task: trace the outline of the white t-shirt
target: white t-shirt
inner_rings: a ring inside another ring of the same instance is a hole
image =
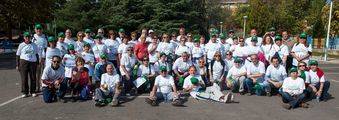
[[[189,54],[191,54],[191,49],[187,46],[186,45],[184,46],[180,45],[176,48],[175,53],[176,55],[181,56],[181,54],[185,52]]]
[[[83,52],[83,48],[85,43],[83,42],[85,41],[79,42],[81,41],[76,41],[75,45],[76,43],[75,47],[74,45],[76,53],[79,54]]]
[[[185,45],[189,47],[191,50],[194,46],[194,43],[192,42],[186,42]]]
[[[119,45],[118,49],[118,53],[121,54],[126,54],[127,52],[127,48],[132,46],[129,45],[131,44],[125,44],[123,43]]]
[[[233,45],[234,44],[233,39],[234,38],[228,38],[227,40],[226,38],[226,43],[227,43],[231,45]]]
[[[111,60],[115,60],[117,59],[118,49],[119,45],[120,45],[118,41],[117,40],[107,39],[106,39],[104,43],[106,45],[108,50],[107,51],[108,55],[108,59]]]
[[[246,46],[235,45],[231,47],[230,50],[233,51],[233,56],[236,57],[243,57],[248,55],[247,48]]]
[[[262,52],[261,47],[260,46],[256,46],[250,45],[251,46],[246,46],[247,52],[248,55],[257,54],[260,52]]]
[[[65,68],[65,77],[70,78],[71,78],[73,66],[74,68],[76,65],[75,61],[76,57],[75,55],[67,54],[63,57],[63,61]]]
[[[270,56],[273,56],[277,51],[278,53],[280,58],[281,58],[282,60],[283,56],[288,56],[289,54],[288,47],[287,46],[283,44],[280,46],[279,46],[275,44],[274,43],[272,51],[272,55]]]
[[[27,43],[22,42],[21,44],[20,42],[18,49],[16,53],[17,56],[20,56],[20,60],[21,59],[32,62],[36,62],[37,60],[36,54],[37,55],[39,51],[38,52],[38,48],[35,43],[25,44]]]
[[[233,77],[231,78],[235,78],[237,77],[234,77],[247,72],[244,66],[240,66],[240,67],[233,66],[233,68],[232,66],[230,70],[229,70],[226,78]]]
[[[68,48],[67,50],[68,47],[68,44],[65,42],[59,42],[58,40],[56,47],[57,48],[61,51],[62,55],[68,54],[67,53]]]
[[[85,61],[85,63],[89,62],[94,63],[95,61],[94,54],[85,52],[82,52],[81,55],[82,57]],[[92,76],[94,71],[94,66],[92,66],[89,64],[84,64],[84,68],[85,66],[88,70],[89,68],[89,76]]]
[[[245,42],[247,46],[248,45],[251,46],[252,44],[251,39],[252,41],[252,37],[248,37],[250,38],[246,38]],[[262,42],[263,41],[261,37],[257,37],[258,42],[257,43],[256,45],[259,46],[261,46]]]
[[[93,39],[91,38],[84,38],[83,40],[87,43],[88,43],[92,46],[94,46],[95,43]]]
[[[234,65],[234,59],[233,58],[230,60],[226,59],[224,60],[227,66],[227,70],[230,70]]]
[[[264,54],[267,61],[270,61],[270,58],[275,54],[272,54],[273,49],[274,49],[272,44],[265,44],[267,45],[262,45],[261,48]]]
[[[48,47],[46,50],[46,55],[41,57],[45,58],[45,66],[50,66],[52,61],[52,57],[55,56],[63,57],[62,56],[62,52],[57,48],[52,48]]]
[[[50,80],[55,81],[59,79],[62,79],[62,81],[65,76],[65,70],[61,65],[57,70],[53,70],[51,66],[46,66],[43,71],[42,75],[41,80]],[[46,84],[42,83],[42,85],[43,87],[48,86]]]
[[[169,93],[172,92],[172,86],[176,85],[174,84],[174,80],[172,76],[168,75],[165,77],[164,77],[161,75],[160,75],[156,77],[155,80],[154,85],[157,86],[158,86],[157,92],[165,93]]]
[[[201,46],[198,47],[194,46],[192,50],[192,54],[193,58],[200,58],[205,55],[206,52],[205,52],[204,48],[200,47]],[[195,60],[194,62],[196,62]]]
[[[226,70],[227,72],[227,66],[225,66],[223,67],[221,63],[222,62],[216,61],[215,61],[213,65],[213,66],[211,64],[210,62],[209,69],[213,69],[212,74],[214,80],[220,80],[220,78],[225,72]],[[212,68],[210,67],[214,67]]]
[[[305,88],[305,85],[304,80],[298,77],[296,80],[294,80],[290,77],[286,78],[285,78],[283,82],[282,87],[283,92],[286,92],[290,94],[291,95],[297,95],[302,94]]]
[[[210,42],[206,44],[206,46],[205,50],[207,55],[207,59],[209,60],[213,60],[213,59],[215,52],[220,51],[222,55],[224,52],[222,49],[222,45],[216,42],[217,43],[214,43]]]
[[[103,75],[102,73],[101,80],[101,85],[107,84],[108,86],[108,91],[110,92],[114,92],[115,90],[116,85],[118,85],[120,81],[120,77],[119,74],[114,74],[114,73],[111,75],[107,74],[109,73],[104,73]]]
[[[309,83],[312,85],[315,85],[319,82],[325,82],[325,75],[324,75],[320,78],[318,77],[320,76],[318,76],[316,71],[309,70],[308,75],[309,75],[309,79],[306,81],[304,82]]]
[[[292,49],[291,52],[294,52],[296,55],[297,56],[302,58],[308,55],[308,52],[312,52],[312,47],[310,44],[307,48],[304,44],[295,44]],[[294,58],[293,59],[293,65],[296,66],[298,65],[298,61]],[[308,64],[309,59],[310,57],[309,58],[302,60]]]
[[[172,43],[160,42],[156,50],[157,51],[160,53],[166,53],[164,54],[169,55],[170,53],[174,53],[175,48],[173,44]]]
[[[183,88],[186,89],[188,89],[191,85],[192,87],[192,83],[190,79],[193,77],[197,78],[199,82],[200,83],[204,83],[204,81],[202,79],[200,75],[193,75],[195,76],[190,75],[188,76],[184,79]]]
[[[180,45],[179,42],[171,40],[170,42],[172,45],[174,50]]]
[[[169,69],[170,71],[170,67],[168,63],[166,62],[162,62],[161,60],[157,60],[159,61],[155,62],[154,67],[155,72],[159,73],[160,71],[160,66],[166,66],[168,71]]]
[[[260,73],[265,74],[265,67],[264,63],[263,63],[260,61],[259,60],[257,65],[252,64],[254,63],[252,62],[247,62],[247,64],[245,64],[247,72],[247,75],[257,74]]]
[[[125,75],[128,73],[125,73],[121,66],[122,65],[124,65],[127,71],[127,72],[131,72],[133,69],[133,68],[137,61],[135,56],[134,55],[130,56],[127,54],[123,54],[121,59],[120,62],[120,69],[121,75]]]
[[[191,60],[187,60],[185,63],[183,60],[183,58],[179,57],[181,58],[179,58],[174,62],[172,70],[177,70],[179,72],[183,73],[188,72],[189,67],[193,65],[192,61]]]
[[[271,80],[276,82],[280,82],[282,83],[283,81],[287,76],[286,70],[284,66],[280,65],[277,67],[272,66],[274,65],[269,65],[266,71],[265,77],[267,78],[265,79],[271,79]]]
[[[39,36],[36,34],[34,34],[32,39],[32,43],[33,42],[37,45],[38,49],[38,53],[40,58],[42,58],[42,54],[44,54],[45,50],[43,49],[47,48],[47,43],[48,45],[47,38],[44,34],[43,34]]]
[[[75,47],[76,43],[72,38],[66,38],[65,36],[64,41],[67,45],[70,44],[74,45]]]
[[[92,48],[92,50],[94,54],[95,58],[100,58],[101,53],[102,54],[106,54],[107,52],[107,46],[104,44],[95,44]]]
[[[152,53],[151,50],[154,46],[158,47],[158,44],[154,44],[152,43],[148,45],[147,49],[149,53],[149,62],[151,63],[155,63],[158,59],[156,52],[157,47],[156,49],[155,47],[155,49]]]
[[[155,73],[155,69],[152,65],[148,64],[150,65],[146,67],[146,66],[142,64],[142,65],[139,66],[137,74],[140,78],[142,75],[150,75],[150,74],[154,75]]]

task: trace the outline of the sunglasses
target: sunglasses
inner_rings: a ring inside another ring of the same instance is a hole
[[[215,57],[221,57],[221,55],[215,55]]]
[[[225,54],[228,55],[233,55],[231,54]]]
[[[305,67],[307,65],[300,65],[297,67]]]
[[[54,63],[60,63],[60,61],[51,61]]]
[[[243,41],[238,41],[241,42],[245,42]]]

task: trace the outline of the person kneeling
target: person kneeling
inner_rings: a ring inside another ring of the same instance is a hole
[[[155,106],[161,101],[168,102],[172,102],[172,105],[175,106],[182,106],[183,104],[181,100],[180,102],[174,81],[173,77],[169,75],[167,75],[167,67],[165,66],[161,66],[160,69],[160,75],[155,78],[155,82],[152,90],[148,99],[147,97],[146,100],[147,103],[153,105],[151,106]]]
[[[64,100],[64,98],[65,92],[67,88],[67,83],[65,79],[64,81],[65,75],[64,77],[65,70],[64,68],[60,66],[61,58],[62,57],[57,56],[53,56],[52,58],[52,62],[51,66],[46,66],[46,67],[43,72],[41,79],[43,84],[42,83],[43,89],[42,87],[43,93],[43,99],[45,103],[49,103],[57,101],[57,96],[60,99]]]
[[[96,100],[95,106],[104,106],[108,104],[109,103],[111,103],[112,106],[118,106],[119,104],[119,99],[121,90],[120,83],[121,79],[119,75],[113,70],[114,68],[113,64],[108,64],[106,67],[106,69],[107,73],[102,74],[101,79],[100,87],[95,89],[95,102]]]
[[[319,102],[323,100],[326,101],[330,96],[330,94],[328,92],[330,86],[330,82],[329,81],[325,79],[325,76],[323,70],[321,70],[318,66],[318,62],[314,60],[310,60],[309,63],[310,68],[309,73],[309,79],[306,81],[305,82],[310,85],[308,85],[307,92],[308,90],[311,94],[312,95],[311,98],[316,98],[317,102]]]

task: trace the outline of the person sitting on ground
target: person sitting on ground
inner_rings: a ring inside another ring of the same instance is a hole
[[[210,77],[209,82],[218,84],[222,90],[223,88],[224,90],[224,84],[226,75],[225,74],[226,70],[227,72],[227,67],[225,63],[222,59],[221,57],[221,53],[218,51],[216,52],[215,52],[213,60],[212,59],[209,65],[209,76],[210,74],[209,79]]]
[[[208,72],[205,62],[205,58],[200,58],[198,62],[198,65],[196,67],[198,73],[201,77],[206,85],[209,85],[210,84],[208,78]]]
[[[247,72],[247,79],[245,80],[245,84],[247,89],[248,95],[252,95],[253,93],[252,89],[254,89],[257,96],[258,94],[258,96],[262,95],[262,92],[266,86],[266,84],[264,84],[264,81],[265,67],[264,63],[258,60],[258,58],[257,54],[252,54],[250,57],[251,61],[247,60],[245,64]]]
[[[76,68],[75,66],[72,70],[72,77],[70,83],[70,88],[72,97],[72,102],[74,102],[78,100],[78,99],[82,101],[90,99],[89,98],[89,89],[92,83],[91,79],[89,77],[89,72],[88,68],[84,67],[85,61],[82,57],[77,57],[76,60]]]
[[[65,79],[65,71],[64,67],[60,65],[61,61],[61,57],[57,56],[53,56],[52,58],[52,62],[51,66],[46,66],[44,70],[43,71],[41,79],[42,81],[42,88],[43,100],[45,103],[49,103],[54,102],[58,100],[57,98],[58,96],[60,100],[65,100],[64,97],[65,93],[67,89],[67,82]]]
[[[279,91],[280,95],[281,93],[283,103],[282,105],[285,109],[289,109],[296,108],[300,106],[304,108],[308,108],[308,104],[304,103],[305,94],[304,89],[305,91],[305,85],[304,80],[298,77],[298,75],[297,68],[293,68],[295,67],[291,68],[289,72],[290,75],[291,76],[284,79],[281,89]]]
[[[323,100],[326,101],[330,96],[328,92],[330,86],[330,82],[329,81],[325,79],[324,71],[318,67],[318,62],[315,60],[310,60],[309,63],[310,69],[308,73],[309,73],[309,77],[310,79],[305,83],[309,84],[307,89],[313,96],[310,97],[315,97],[318,102],[323,101]]]
[[[304,81],[304,82],[309,81],[309,74],[307,66],[308,65],[304,62],[302,61],[298,63],[298,77],[302,78]]]
[[[124,91],[123,94],[127,94],[125,93],[130,92],[131,94],[135,94],[136,90],[134,84],[133,86],[133,81],[137,78],[134,78],[135,72],[132,72],[136,69],[137,69],[138,64],[137,59],[133,53],[133,47],[129,47],[128,49],[127,47],[127,54],[123,54],[120,63],[120,70],[122,78],[122,82],[124,87]]]
[[[139,65],[137,72],[137,77],[138,77],[134,82],[134,83],[138,90],[138,93],[142,93],[147,91],[151,91],[150,89],[153,87],[154,83],[155,74],[155,70],[153,66],[149,63],[149,59],[146,57],[144,57],[141,65]]]
[[[240,58],[236,58],[234,61],[234,66],[230,68],[226,77],[227,81],[226,79],[227,87],[230,89],[234,92],[238,89],[239,93],[242,95],[246,94],[245,93],[244,84],[244,80],[245,82],[247,72],[246,71],[245,66],[242,66],[242,59]]]
[[[189,67],[193,65],[192,61],[189,58],[189,57],[188,53],[184,52],[185,53],[182,53],[181,57],[176,60],[173,65],[173,68],[172,68],[175,75],[176,75],[176,79],[175,79],[178,86],[178,87],[182,87],[184,81],[185,80],[183,79],[189,75],[188,71]]]
[[[196,74],[196,67],[194,66],[190,66],[189,71],[189,76],[186,77],[184,81],[183,88],[185,92],[189,92],[193,89],[192,88],[191,78],[195,77],[194,78],[198,79],[198,81],[202,88],[203,87],[204,89],[205,85],[205,84],[203,80],[199,74]]]
[[[106,69],[107,73],[102,74],[101,79],[100,88],[96,88],[95,93],[95,98],[94,96],[95,102],[96,100],[95,106],[104,106],[108,104],[109,103],[111,103],[112,106],[116,106],[120,104],[120,96],[121,88],[122,88],[120,83],[121,79],[120,75],[115,72],[113,64],[108,64],[106,67]]]
[[[287,76],[287,74],[284,66],[280,64],[279,65],[279,60],[278,56],[273,56],[271,59],[271,65],[267,68],[265,76],[266,78],[264,79],[266,79],[264,83],[267,84],[267,91],[266,95],[269,96],[271,96],[275,91],[278,92],[278,88],[279,90],[281,86],[283,82],[283,81]]]
[[[161,101],[168,102],[172,102],[172,105],[177,106],[182,106],[183,104],[184,103],[180,100],[179,99],[178,93],[175,85],[173,77],[167,74],[167,67],[165,66],[161,66],[160,68],[161,74],[156,77],[154,85],[149,97],[145,99],[147,103],[153,105],[151,106],[155,106]]]

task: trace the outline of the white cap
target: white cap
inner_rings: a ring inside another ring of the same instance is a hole
[[[153,33],[154,32],[151,28],[148,32],[149,33]]]

